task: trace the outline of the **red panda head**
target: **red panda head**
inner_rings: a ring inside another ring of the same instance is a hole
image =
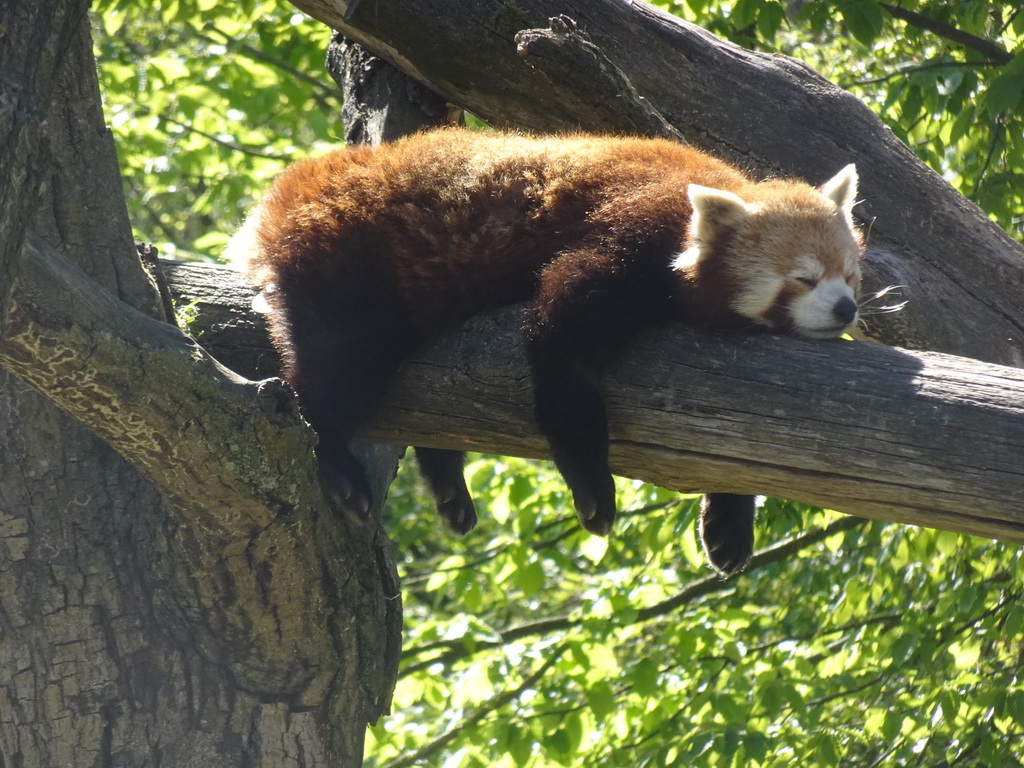
[[[773,330],[815,338],[837,337],[856,322],[860,269],[861,239],[851,217],[857,189],[856,167],[850,164],[818,190],[797,181],[768,181],[746,187],[740,194],[691,184],[687,192],[693,209],[687,247],[674,264],[679,269],[693,269],[699,278],[702,272],[714,274],[722,290],[732,312]]]

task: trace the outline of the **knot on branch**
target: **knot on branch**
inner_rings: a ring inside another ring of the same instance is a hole
[[[284,427],[292,426],[300,421],[300,416],[297,398],[294,391],[289,384],[282,379],[276,378],[270,378],[258,382],[256,391],[258,407],[268,417]]]
[[[623,117],[628,123],[626,131],[640,135],[671,138],[686,144],[683,137],[646,98],[639,94],[627,76],[586,34],[573,19],[563,14],[549,18],[548,29],[526,29],[516,33],[517,54],[531,67],[548,77],[579,116],[581,125],[599,128],[607,126],[621,132]],[[575,83],[586,82],[588,87],[581,89],[575,88]]]

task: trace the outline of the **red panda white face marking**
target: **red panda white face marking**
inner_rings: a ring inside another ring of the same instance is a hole
[[[826,338],[840,335],[857,320],[857,306],[854,292],[850,285],[841,277],[829,277],[816,284],[814,288],[792,300],[789,307],[795,331],[801,335],[813,338]]]
[[[853,227],[852,209],[856,201],[858,178],[855,165],[850,163],[842,169],[831,179],[821,187],[822,195],[833,202],[837,209],[843,214],[851,228]]]
[[[687,190],[693,210],[688,248],[676,257],[674,268],[724,272],[729,290],[729,306],[737,314],[777,331],[787,331],[815,339],[838,336],[857,321],[856,297],[860,279],[860,238],[853,224],[852,207],[855,201],[857,178],[854,166],[847,166],[818,190],[790,182],[767,182],[750,186],[741,195],[691,184]]]

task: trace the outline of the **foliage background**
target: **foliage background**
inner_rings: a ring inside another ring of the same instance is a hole
[[[392,715],[371,731],[367,766],[618,766],[947,765],[1008,766],[1024,764],[1024,562],[1014,547],[954,534],[868,522],[769,498],[759,519],[761,543],[786,542],[762,551],[743,576],[723,583],[708,575],[694,538],[695,499],[620,480],[623,515],[611,540],[588,537],[576,525],[561,482],[546,464],[480,457],[469,470],[483,522],[467,539],[455,540],[438,524],[408,465],[391,491],[387,525],[402,557],[407,655]],[[95,42],[109,123],[116,136],[137,239],[155,242],[164,254],[213,260],[251,200],[287,162],[340,142],[339,98],[321,63],[330,32],[281,1],[170,0],[155,7],[122,0],[99,0],[94,9]],[[862,98],[921,157],[1018,239],[1024,240],[1024,11],[1013,1],[907,0],[897,7],[870,0],[660,0],[657,4],[744,46],[794,55]]]

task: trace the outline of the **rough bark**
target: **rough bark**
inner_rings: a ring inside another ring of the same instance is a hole
[[[446,4],[443,14],[428,0],[294,0],[295,5],[359,42],[451,101],[496,124],[509,124],[540,131],[571,130],[680,134],[688,141],[764,174],[781,173],[823,182],[846,163],[855,162],[861,175],[859,217],[871,227],[865,286],[870,290],[897,283],[910,303],[904,312],[871,320],[870,335],[892,345],[946,352],[1009,365],[1024,365],[1024,250],[919,160],[859,101],[794,60],[743,50],[644,3],[615,0],[466,0]],[[560,14],[575,20],[575,25],[547,20]]]
[[[0,166],[9,182],[0,186],[0,230],[4,235],[0,242],[0,325],[16,279],[20,247],[26,229],[29,213],[33,210],[40,181],[48,162],[48,148],[43,131],[49,109],[50,99],[67,49],[90,3],[82,0],[40,0],[33,3],[6,2],[0,6],[0,70],[3,74],[0,115]]]
[[[444,99],[363,48],[339,34],[335,34],[327,52],[327,68],[343,93],[342,121],[345,145],[364,144],[375,145],[447,122],[449,109]]]
[[[50,95],[17,79],[40,76],[33,67],[5,69],[0,102],[15,105],[1,116],[23,129],[14,145],[14,167],[32,170],[0,178],[0,200],[32,203],[6,207],[11,232],[31,232],[16,248],[21,268],[2,273],[12,289],[0,338],[0,543],[0,766],[359,766],[366,724],[387,710],[397,668],[401,626],[400,602],[390,546],[377,525],[353,526],[325,510],[312,469],[312,433],[298,420],[293,398],[276,383],[252,384],[226,370],[165,320],[162,303],[135,255],[110,134],[105,130],[87,27],[81,23],[66,46],[70,45]],[[18,23],[51,24],[46,13],[33,18],[19,9]]]
[[[674,489],[766,493],[867,517],[938,528],[1024,543],[1024,371],[936,353],[908,352],[870,343],[817,342],[764,336],[711,335],[670,328],[644,337],[602,380],[611,426],[613,471]],[[405,364],[384,410],[366,429],[364,438],[437,447],[468,448],[508,455],[547,457],[547,447],[532,425],[531,385],[522,347],[519,314],[514,308],[475,320]],[[219,356],[233,356],[233,334],[224,320],[239,309],[203,291],[204,284],[230,285],[233,276],[223,268],[167,264],[172,292],[183,301],[200,301],[204,325],[196,329],[202,342]]]

